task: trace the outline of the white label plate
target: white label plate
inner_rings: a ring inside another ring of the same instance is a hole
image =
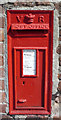
[[[23,50],[23,75],[36,75],[36,50]]]

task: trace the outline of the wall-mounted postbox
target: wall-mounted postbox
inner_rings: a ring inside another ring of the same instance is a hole
[[[31,10],[8,10],[7,13],[7,29],[8,47],[8,71],[9,89],[9,113],[12,114],[50,114],[51,112],[51,104],[52,86],[52,62],[53,44],[53,11]]]

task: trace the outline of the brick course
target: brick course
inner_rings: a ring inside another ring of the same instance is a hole
[[[58,88],[57,88],[60,93],[61,93],[61,81],[59,81]]]
[[[7,105],[5,104],[0,104],[0,112],[5,113],[6,113],[6,109]]]
[[[3,56],[0,56],[0,66],[3,66],[4,64],[4,60]]]
[[[61,35],[59,38],[59,41],[61,41]]]
[[[6,102],[6,93],[4,92],[0,92],[0,103]]]
[[[4,29],[1,29],[0,32],[0,42],[3,41],[4,41]]]
[[[0,28],[4,28],[4,17],[0,17]]]
[[[56,52],[59,54],[61,54],[61,45],[58,45]]]
[[[4,90],[4,80],[0,80],[0,90]]]
[[[61,74],[58,74],[58,79],[61,80]]]
[[[0,78],[5,77],[4,70],[4,68],[0,68]]]
[[[4,54],[4,44],[2,43],[0,43],[0,53],[1,55]]]
[[[59,57],[59,66],[61,66],[61,57]]]

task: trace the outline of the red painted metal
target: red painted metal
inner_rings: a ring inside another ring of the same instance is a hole
[[[9,113],[12,114],[51,114],[51,104],[52,86],[52,65],[53,47],[53,11],[31,10],[7,10],[7,29],[8,47],[8,71],[9,89]],[[23,52],[24,48],[26,50],[36,50],[36,75],[23,75]]]
[[[37,25],[33,24],[26,24],[28,25],[24,24],[12,24],[11,27],[12,30],[24,30],[28,29],[31,30],[29,29],[33,30],[31,29],[37,30],[35,29],[40,30],[38,29],[42,30],[40,29],[47,30],[49,29],[49,24],[35,24]]]

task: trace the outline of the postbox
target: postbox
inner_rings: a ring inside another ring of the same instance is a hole
[[[9,113],[12,114],[51,114],[51,105],[52,87],[52,65],[53,47],[53,11],[51,10],[7,10],[7,33],[8,51],[8,76],[9,94]]]

